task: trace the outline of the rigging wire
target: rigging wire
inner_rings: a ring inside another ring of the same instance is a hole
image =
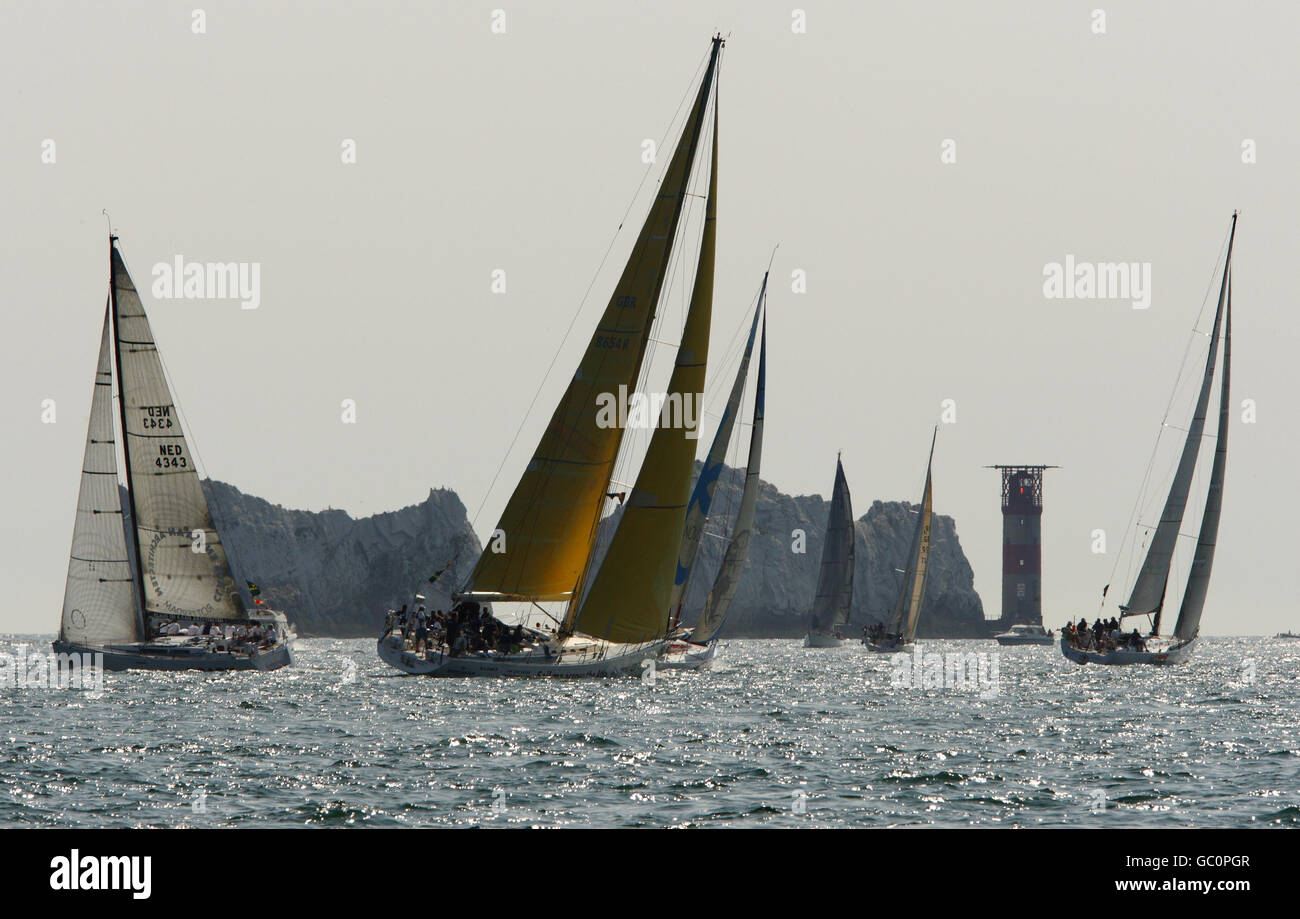
[[[587,303],[588,299],[647,180],[655,170],[657,163],[651,162],[643,172],[641,179],[608,243],[605,251],[574,312],[538,386],[495,472],[471,521],[471,528],[477,530],[478,520],[522,432],[528,421],[576,323]],[[684,105],[697,81],[697,77],[710,56],[706,53],[697,67],[661,139],[660,148],[671,134]]]
[[[1185,381],[1192,344],[1200,333],[1197,329],[1201,322],[1220,266],[1225,260],[1227,252],[1227,243],[1231,233],[1230,228],[1221,243],[1219,255],[1210,274],[1196,320],[1189,334],[1182,357],[1179,371],[1170,394],[1165,410],[1128,523],[1124,529],[1125,534],[1113,564],[1109,583],[1115,583],[1114,578],[1121,562],[1126,556],[1126,546],[1140,524],[1141,511],[1151,483],[1151,474],[1155,464],[1160,444],[1166,429],[1169,416],[1177,399],[1178,394]],[[1131,589],[1132,571],[1136,558],[1129,556],[1125,578]],[[1134,538],[1134,555],[1138,544]],[[1102,597],[1102,608],[1106,598]]]

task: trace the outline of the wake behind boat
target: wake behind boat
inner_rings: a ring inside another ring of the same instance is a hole
[[[283,613],[262,608],[255,586],[248,582],[254,610],[246,611],[226,551],[212,517],[141,300],[118,251],[115,236],[110,236],[110,291],[101,338],[59,636],[52,646],[57,654],[102,655],[104,669],[207,670],[272,670],[292,663],[292,631]],[[117,395],[126,477],[125,499],[120,491],[113,401]]]
[[[1094,663],[1110,665],[1181,663],[1189,658],[1197,639],[1214,557],[1222,503],[1230,417],[1231,335],[1231,285],[1232,253],[1238,214],[1233,213],[1214,322],[1198,397],[1174,477],[1163,510],[1127,603],[1120,606],[1120,617],[1104,622],[1099,618],[1090,628],[1084,619],[1078,625],[1068,624],[1061,634],[1061,653],[1079,664]],[[1194,554],[1172,637],[1161,637],[1159,631],[1176,543],[1179,536],[1203,436],[1222,329],[1223,362],[1217,435],[1209,485]],[[1120,623],[1131,616],[1152,616],[1151,634],[1144,638],[1135,629],[1125,634]]]
[[[932,440],[921,502],[899,594],[889,623],[877,623],[874,627],[864,630],[863,643],[873,652],[892,653],[909,652],[914,649],[916,632],[923,603],[929,565],[932,524],[932,462],[937,431],[936,427]]]
[[[436,676],[605,676],[640,671],[644,661],[658,657],[668,644],[670,596],[683,533],[696,447],[695,432],[684,423],[683,403],[703,392],[711,321],[716,231],[718,142],[717,74],[723,40],[714,37],[706,69],[640,233],[584,355],[469,578],[453,596],[457,618],[483,616],[490,605],[517,606],[519,619],[540,613],[558,623],[552,636],[534,630],[525,641],[476,649],[444,645],[412,648],[403,636],[388,632],[377,641],[380,659],[406,673]],[[627,424],[609,416],[612,394],[638,391],[658,304],[675,251],[686,247],[679,234],[686,201],[699,196],[690,183],[693,175],[708,186],[693,289],[663,407],[631,491],[614,480]],[[611,501],[625,498],[623,513],[602,558],[597,558],[596,539]],[[703,140],[712,135],[707,160]],[[544,604],[563,605],[554,614]]]

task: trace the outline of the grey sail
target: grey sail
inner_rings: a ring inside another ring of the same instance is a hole
[[[1203,435],[1216,360],[1236,223],[1234,216],[1228,244],[1221,286],[1204,374],[1195,409],[1172,484],[1157,527],[1127,603],[1120,608],[1124,616],[1156,614],[1156,626],[1158,630],[1159,613],[1163,605],[1173,555],[1185,511]]]
[[[136,544],[145,613],[168,618],[203,619],[245,619],[239,593],[193,461],[142,303],[115,245],[112,249],[112,287],[115,316],[122,420],[129,487],[133,504]]]
[[[921,503],[907,559],[907,566],[893,616],[893,633],[901,636],[908,643],[915,638],[927,580],[932,524],[932,461],[934,446],[933,436]]]
[[[816,594],[813,606],[810,627],[813,632],[827,633],[848,622],[852,598],[855,557],[855,530],[849,490],[841,463],[837,457],[837,467]]]
[[[1221,513],[1230,417],[1231,309],[1231,283],[1229,279],[1223,338],[1223,364],[1216,446],[1204,512],[1189,576],[1174,633],[1176,639],[1185,640],[1196,637],[1207,593],[1214,556]]]
[[[106,310],[94,385],[61,622],[60,639],[90,646],[139,641],[138,612],[133,573],[127,550],[119,492],[114,423],[110,317]]]
[[[739,411],[765,293],[767,278],[765,274],[746,346],[720,423],[693,490],[689,504],[670,602],[675,617],[680,616],[680,609],[710,510],[719,475],[722,470]]]
[[[745,482],[735,525],[720,568],[691,638],[694,643],[705,644],[717,637],[726,619],[743,571],[751,538],[756,504],[759,489],[764,420],[766,337],[764,320],[758,375]]]

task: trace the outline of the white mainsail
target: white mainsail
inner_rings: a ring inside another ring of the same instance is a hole
[[[698,644],[706,644],[717,636],[726,619],[744,568],[751,536],[759,485],[764,422],[766,338],[765,319],[760,348],[760,357],[745,483],[734,528],[721,565],[691,637],[691,641]],[[759,310],[764,302],[760,296]]]
[[[199,619],[246,619],[234,577],[202,489],[198,471],[184,435],[149,323],[137,291],[114,244],[112,248],[112,287],[124,444],[145,613],[170,618]]]
[[[1216,446],[1208,492],[1197,543],[1174,634],[1176,639],[1185,640],[1196,637],[1207,593],[1214,556],[1221,513],[1230,419],[1231,334],[1231,282],[1228,278],[1223,339],[1223,364]]]
[[[1127,603],[1119,608],[1124,616],[1155,614],[1157,632],[1176,544],[1186,507],[1203,435],[1215,367],[1231,262],[1236,220],[1235,214],[1230,233],[1211,339],[1200,391],[1174,478],[1157,527]]]
[[[110,315],[106,309],[92,398],[60,629],[61,640],[92,645],[137,641],[141,637],[133,572],[127,550],[119,489],[114,424]]]
[[[837,456],[837,468],[821,561],[817,590],[812,611],[810,631],[828,633],[849,621],[853,590],[856,534],[849,490],[841,462]]]

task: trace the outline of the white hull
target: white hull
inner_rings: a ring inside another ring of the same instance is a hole
[[[711,665],[716,653],[717,642],[713,641],[706,646],[695,645],[685,641],[672,641],[656,665],[658,669],[708,669]]]
[[[811,632],[806,635],[804,645],[805,648],[837,648],[844,646],[845,640],[828,633]]]
[[[639,644],[621,644],[575,635],[563,642],[549,655],[542,649],[529,649],[516,654],[504,654],[493,652],[469,653],[457,656],[437,652],[428,655],[407,649],[400,633],[393,632],[381,637],[377,643],[378,656],[386,663],[407,674],[443,677],[489,676],[508,677],[596,677],[638,674],[646,668],[645,661],[653,661],[662,651],[665,644],[663,640]]]
[[[1083,650],[1070,645],[1064,635],[1060,641],[1062,653],[1070,660],[1080,664],[1091,663],[1116,666],[1135,664],[1169,665],[1182,663],[1189,659],[1196,640],[1195,637],[1182,642],[1166,642],[1156,639],[1149,641],[1146,649],[1142,651],[1125,648],[1118,648],[1108,651]]]
[[[1039,636],[1011,635],[1001,634],[994,637],[1000,645],[1006,646],[1029,645],[1053,645],[1057,640],[1052,636],[1048,635]]]

